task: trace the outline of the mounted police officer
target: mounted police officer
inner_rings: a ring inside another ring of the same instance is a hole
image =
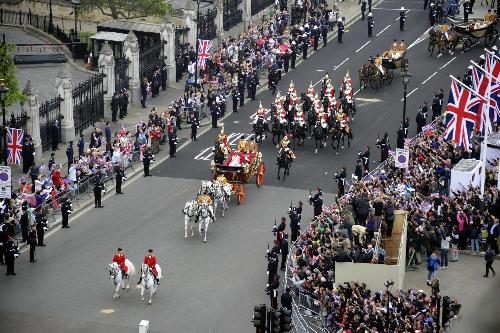
[[[372,37],[373,34],[374,20],[372,12],[370,11],[368,14],[367,24],[368,28],[368,37]]]
[[[400,31],[405,31],[404,27],[406,19],[407,19],[406,14],[405,8],[403,7],[401,7],[400,15],[399,19],[400,25]]]
[[[337,23],[338,33],[338,43],[342,43],[342,37],[345,30],[345,27],[343,22],[342,19],[339,18]]]

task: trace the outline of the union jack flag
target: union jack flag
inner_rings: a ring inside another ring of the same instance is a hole
[[[7,151],[7,160],[8,164],[15,164],[20,165],[22,162],[22,154],[23,138],[24,134],[22,129],[11,128],[7,127],[7,146],[6,144]]]
[[[204,69],[206,64],[206,60],[209,58],[211,49],[212,47],[212,41],[208,40],[203,40],[199,39],[198,42],[198,57],[197,59],[199,68]]]
[[[493,96],[493,92],[498,90],[500,87],[499,83],[493,81],[490,86],[491,90],[489,105],[489,111],[488,108],[488,100],[481,100],[478,110],[478,117],[476,123],[475,129],[485,135],[487,135],[493,132],[493,125],[497,118],[497,114],[500,112],[497,101]],[[490,84],[490,78],[479,69],[473,66],[472,73],[473,90],[479,95],[488,98],[488,87]]]
[[[446,114],[445,118],[446,128],[444,135],[445,140],[453,140],[458,145],[463,147],[468,151],[470,147],[469,141],[478,119],[478,112],[481,100],[475,93],[470,90],[465,88],[454,80],[452,80]]]

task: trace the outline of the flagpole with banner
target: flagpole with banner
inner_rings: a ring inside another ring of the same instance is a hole
[[[491,106],[491,96],[492,74],[482,68],[478,64],[471,60],[471,62],[475,67],[483,72],[488,79],[488,84],[486,92],[487,104],[487,110],[485,111],[483,106],[482,114],[486,117],[485,121],[484,130],[484,137],[482,143],[481,142],[483,155],[481,159],[482,161],[482,169],[480,183],[480,196],[482,199],[484,195],[485,183],[487,155],[487,139],[489,134],[488,131],[490,124],[490,118],[489,114]]]
[[[196,31],[196,35],[195,50],[196,54],[195,71],[195,82],[194,80],[195,94],[197,91],[198,69],[198,64],[199,44],[199,34],[200,16],[199,12],[200,6],[200,0],[197,0],[197,12]]]

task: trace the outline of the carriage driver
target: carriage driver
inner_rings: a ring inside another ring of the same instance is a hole
[[[449,41],[450,39],[450,35],[449,37],[448,30],[449,28],[447,24],[443,24],[442,27],[443,34],[446,40]]]
[[[128,272],[129,270],[125,263],[126,257],[124,253],[123,252],[122,248],[119,247],[114,255],[112,262],[115,262],[121,267],[123,276],[128,275]]]
[[[400,40],[402,41],[399,43],[398,51],[403,53],[406,52],[407,48],[405,43],[404,40]]]
[[[158,278],[158,273],[156,269],[156,257],[157,256],[153,255],[153,249],[148,249],[148,253],[147,254],[144,258],[144,264],[146,264],[151,270],[152,271],[156,281],[157,285],[161,284]],[[142,280],[142,275],[138,283],[139,284],[140,284]]]
[[[374,64],[378,69],[383,76],[385,73],[382,64],[382,57],[378,54],[377,54],[374,60]]]

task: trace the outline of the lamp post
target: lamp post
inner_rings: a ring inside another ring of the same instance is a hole
[[[7,165],[6,151],[6,132],[7,134],[6,127],[6,111],[5,104],[9,90],[9,89],[5,84],[3,79],[1,79],[0,82],[0,101],[2,108],[2,117],[3,115],[2,123],[3,127],[2,131],[3,141],[2,158],[4,162],[4,165]]]
[[[52,4],[52,0],[50,0],[49,3],[49,21],[48,32],[51,33],[53,32],[53,19]]]
[[[196,33],[195,50],[196,54],[195,71],[195,82],[194,80],[195,93],[197,90],[198,70],[198,54],[199,42],[198,44],[199,34],[200,16],[199,12],[200,4],[200,0],[197,0],[197,10],[196,29]]]
[[[81,3],[81,1],[79,0],[71,0],[71,4],[75,7],[74,12],[75,21],[74,22],[74,31],[75,39],[77,39],[77,27],[78,11],[78,7]]]
[[[404,134],[405,139],[407,136],[405,125],[406,115],[406,111],[407,91],[407,87],[409,83],[410,78],[412,75],[412,74],[408,72],[404,72],[400,75],[403,77],[404,95],[403,102],[404,100],[403,109],[403,119],[402,123]]]

